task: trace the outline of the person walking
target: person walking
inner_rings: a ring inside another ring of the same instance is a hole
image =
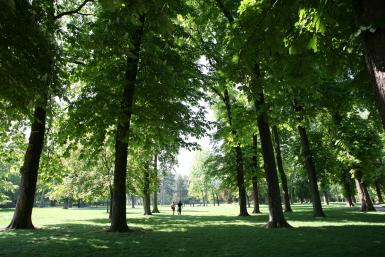
[[[175,215],[175,202],[173,201],[171,205],[171,210],[172,208],[173,215]]]
[[[179,201],[178,204],[178,215],[181,215],[182,208],[182,204],[183,205],[181,201]]]

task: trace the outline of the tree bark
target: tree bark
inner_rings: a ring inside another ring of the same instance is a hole
[[[144,170],[144,185],[143,192],[144,194],[143,199],[144,215],[152,215],[151,211],[150,196],[150,174],[148,161]]]
[[[46,116],[46,112],[45,107],[37,106],[34,111],[28,147],[24,156],[24,163],[20,170],[21,176],[20,190],[12,221],[7,228],[10,229],[34,229],[31,218],[36,189],[36,185],[37,181],[40,158],[43,149],[45,132]],[[47,97],[45,96],[43,101],[43,106],[47,106]]]
[[[278,130],[277,126],[273,126],[272,128],[274,140],[275,142],[275,149],[277,165],[278,171],[281,181],[283,193],[284,204],[285,208],[285,212],[292,212],[292,209],[290,203],[290,197],[287,182],[287,178],[283,168],[282,156],[281,155],[280,142]]]
[[[253,196],[253,203],[254,201],[253,212],[251,213],[261,213],[259,203],[259,190],[258,181],[256,176],[253,176],[252,178]]]
[[[154,181],[155,187],[153,195],[153,208],[152,213],[160,213],[159,209],[158,208],[158,189],[159,191],[158,172],[157,168],[158,162],[158,157],[156,153],[154,156],[154,169],[153,167],[154,175]]]
[[[133,33],[132,50],[127,55],[127,59],[126,82],[123,89],[123,93],[121,101],[121,108],[122,114],[118,119],[116,131],[115,148],[114,179],[114,183],[111,224],[109,231],[114,232],[125,232],[129,230],[126,219],[126,179],[127,165],[128,145],[128,141],[134,94],[139,59],[139,55],[142,41],[145,18],[143,14],[140,18],[141,26]]]
[[[257,122],[260,138],[262,151],[264,162],[264,166],[268,188],[269,221],[266,227],[268,228],[291,227],[285,219],[281,203],[280,191],[278,181],[277,171],[275,161],[272,141],[266,112],[263,109],[265,104],[263,91],[261,90],[258,95],[258,98],[255,102],[256,111],[258,115]]]
[[[323,193],[324,205],[329,205],[329,201],[327,192],[325,191],[323,191]]]
[[[252,178],[253,198],[253,212],[251,213],[261,213],[260,210],[259,201],[260,203],[259,196],[259,189],[257,173],[259,168],[258,163],[258,157],[257,140],[257,136],[255,133],[252,138],[253,142],[253,153],[252,160],[253,166],[255,170],[254,171],[255,175]]]
[[[304,165],[307,172],[308,177],[309,181],[309,187],[311,195],[314,215],[316,217],[325,217],[322,207],[320,197],[320,195],[317,182],[317,178],[313,160],[309,142],[306,130],[303,126],[299,125],[298,127],[298,131],[300,135],[300,139],[301,141],[304,158]]]
[[[131,207],[134,208],[135,208],[135,199],[134,195],[131,195]]]
[[[112,217],[112,210],[113,194],[113,189],[112,185],[109,185],[110,198],[109,203],[109,217],[110,221]]]
[[[353,191],[352,184],[351,186],[352,181],[350,177],[350,173],[347,171],[342,175],[341,180],[341,182],[343,186],[343,195],[345,198],[346,203],[348,207],[353,207],[354,205],[352,195],[353,195]]]
[[[362,179],[362,175],[361,172],[356,170],[354,173],[354,176],[358,193],[360,197],[361,203],[361,211],[366,212],[376,211],[374,207],[366,186]]]
[[[380,185],[378,181],[376,181],[375,184],[375,188],[377,197],[377,201],[378,203],[382,203],[384,202],[382,197]]]
[[[352,196],[350,195],[345,197],[346,205],[349,207],[353,207],[354,205],[353,201],[352,200]]]
[[[355,14],[359,26],[372,26],[373,30],[367,30],[363,32],[363,46],[365,59],[370,78],[372,82],[378,108],[382,121],[383,126],[385,129],[385,47],[385,27],[383,23],[385,15],[385,5],[383,0],[357,0],[355,3]]]
[[[69,198],[68,197],[64,199],[64,202],[63,209],[68,209],[69,207]]]
[[[219,198],[217,193],[216,196],[217,202],[217,206],[220,206],[219,202]]]

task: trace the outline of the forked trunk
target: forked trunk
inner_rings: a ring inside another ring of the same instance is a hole
[[[283,164],[282,159],[280,145],[280,140],[277,126],[273,126],[273,128],[272,128],[275,144],[275,149],[277,165],[278,171],[281,181],[283,193],[284,204],[285,208],[285,212],[292,212],[292,209],[290,203],[290,198],[289,191],[287,183],[287,178],[283,168]]]
[[[317,181],[317,178],[313,160],[309,142],[306,130],[303,126],[299,125],[298,129],[300,136],[303,152],[305,169],[306,169],[309,181],[309,187],[311,195],[314,215],[316,217],[325,217],[322,207],[320,197]]]
[[[7,228],[10,229],[34,229],[31,218],[35,195],[40,158],[44,142],[46,118],[46,112],[45,107],[37,106],[34,111],[33,119],[29,139],[28,147],[24,156],[24,163],[20,170],[21,178],[20,189],[12,221]],[[47,100],[45,97],[43,105],[46,106]]]
[[[354,176],[358,193],[360,197],[361,205],[361,211],[366,212],[376,211],[374,207],[366,186],[362,179],[362,175],[360,171],[355,171]]]
[[[126,218],[126,178],[127,166],[128,144],[130,125],[133,103],[133,99],[139,60],[139,56],[142,40],[145,18],[143,14],[140,18],[141,25],[133,34],[131,51],[127,54],[126,81],[123,91],[121,102],[121,111],[122,113],[118,119],[116,131],[115,148],[114,179],[111,224],[109,231],[114,232],[125,232],[129,230]]]
[[[269,216],[269,221],[266,227],[268,228],[291,227],[285,219],[281,203],[280,191],[278,181],[277,171],[275,161],[272,141],[269,127],[266,112],[261,108],[264,108],[264,99],[263,90],[258,94],[258,98],[255,102],[256,111],[258,115],[257,121],[260,137],[262,151],[264,162],[264,166],[267,184],[268,186],[268,194]]]

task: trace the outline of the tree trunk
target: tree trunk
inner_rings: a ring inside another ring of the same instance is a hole
[[[352,196],[350,195],[345,197],[346,205],[349,207],[353,207],[354,205],[352,200]]]
[[[275,161],[273,148],[271,136],[268,123],[267,115],[265,111],[262,111],[265,104],[263,91],[261,90],[255,103],[256,111],[258,115],[257,122],[259,132],[264,163],[265,174],[268,187],[269,223],[265,226],[268,228],[291,227],[285,219],[282,208],[281,201],[280,192],[278,181],[277,171]],[[259,74],[259,66],[258,69]]]
[[[214,207],[215,205],[215,196],[213,191],[212,191],[213,205]]]
[[[110,198],[109,205],[109,217],[110,221],[112,217],[112,213],[113,209],[112,211],[113,194],[113,189],[112,185],[109,185]]]
[[[373,203],[368,192],[367,188],[365,184],[362,180],[362,176],[361,172],[356,170],[354,173],[354,176],[358,193],[360,197],[361,203],[361,211],[365,212],[376,211],[373,205]]]
[[[135,208],[135,199],[134,195],[131,195],[131,208]]]
[[[251,206],[250,204],[250,200],[248,194],[246,193],[247,207],[248,208],[252,207]]]
[[[292,212],[292,209],[290,203],[290,197],[287,182],[287,178],[283,168],[282,158],[281,154],[280,143],[279,135],[277,126],[273,126],[272,128],[274,140],[275,142],[275,149],[276,157],[278,172],[280,176],[282,186],[284,203],[285,208],[285,212]]]
[[[238,143],[235,149],[236,157],[236,163],[237,177],[237,181],[239,196],[240,213],[239,216],[249,216],[246,205],[246,193],[244,177],[243,164],[242,150],[241,149],[240,143]]]
[[[34,229],[31,218],[36,188],[40,158],[43,149],[44,141],[46,118],[46,112],[45,108],[41,106],[37,106],[34,111],[28,147],[24,156],[24,163],[20,170],[21,176],[20,190],[12,221],[7,228],[10,229]],[[47,102],[47,98],[45,97],[43,105],[46,106]]]
[[[312,199],[313,210],[315,218],[316,217],[325,217],[322,207],[320,197],[317,181],[317,178],[315,169],[313,161],[312,155],[308,138],[306,131],[304,127],[300,125],[298,129],[300,136],[304,158],[304,162],[305,168],[307,172],[309,181],[309,187]]]
[[[384,202],[382,197],[380,185],[378,181],[376,181],[375,184],[376,193],[377,197],[377,201],[378,203],[382,203]]]
[[[219,198],[217,193],[216,196],[217,202],[217,206],[220,206],[219,202]]]
[[[352,190],[351,179],[349,175],[350,175],[349,173],[345,173],[342,177],[343,193],[347,206],[352,207],[354,206],[352,198]]]
[[[68,209],[69,207],[69,198],[65,198],[64,201],[63,209]]]
[[[158,189],[159,185],[158,179],[157,164],[158,160],[157,155],[156,153],[154,156],[154,181],[155,187],[153,195],[153,208],[152,213],[160,213],[159,209],[158,208]]]
[[[252,214],[253,213],[261,213],[259,203],[259,188],[257,178],[258,177],[254,176],[252,178],[253,195],[253,199],[254,205]]]
[[[383,126],[385,129],[385,46],[385,29],[383,22],[385,15],[385,5],[383,0],[357,0],[355,3],[355,9],[358,26],[373,26],[374,30],[373,32],[368,29],[363,32],[363,46],[365,59],[370,77],[372,82],[378,108],[382,121]]]
[[[111,224],[109,231],[114,232],[125,232],[129,230],[127,225],[126,216],[126,179],[127,165],[128,145],[128,141],[134,93],[139,57],[143,33],[145,18],[143,14],[140,18],[141,26],[133,33],[132,50],[127,55],[126,83],[124,87],[121,102],[121,109],[122,113],[118,119],[116,131],[115,148],[114,179],[114,183]]]
[[[257,175],[259,167],[258,164],[258,158],[257,139],[257,135],[255,134],[254,133],[252,138],[253,144],[253,153],[252,160],[253,166],[255,170],[254,171],[255,175],[252,178],[253,198],[253,204],[254,204],[252,213],[262,213],[260,212],[259,199],[259,192],[258,179]]]
[[[45,195],[45,190],[42,190],[40,197],[40,199],[39,204],[40,208],[44,208],[45,206],[45,199],[44,201]]]
[[[238,141],[238,137],[237,132],[233,126],[232,108],[231,105],[229,93],[227,89],[224,89],[223,99],[226,109],[229,126],[231,130],[232,136],[234,141],[237,142],[235,148],[234,146],[234,151],[236,163],[236,173],[237,183],[239,195],[239,202],[240,212],[239,216],[249,216],[247,211],[246,200],[246,193],[244,177],[243,162],[243,156],[242,152],[241,145]]]
[[[323,193],[324,205],[329,205],[329,201],[327,192],[325,191],[323,191]]]
[[[150,174],[148,161],[144,170],[144,186],[143,191],[144,195],[143,199],[144,215],[152,215],[151,211],[150,196]]]

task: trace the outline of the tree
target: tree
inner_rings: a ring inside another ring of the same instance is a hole
[[[284,197],[283,195],[284,200],[285,212],[292,212],[292,210],[290,204],[290,199],[288,187],[287,182],[287,178],[283,168],[281,153],[281,148],[277,125],[272,127],[272,128],[275,144],[275,149],[277,165],[278,171],[280,176]]]
[[[385,128],[385,60],[385,54],[383,46],[385,43],[385,29],[383,25],[382,20],[385,15],[385,8],[383,2],[380,0],[374,0],[366,1],[361,0],[353,2],[356,19],[359,27],[359,31],[362,35],[364,54],[366,63],[370,78],[373,84],[374,94],[375,94],[379,112],[382,120],[383,127]]]

